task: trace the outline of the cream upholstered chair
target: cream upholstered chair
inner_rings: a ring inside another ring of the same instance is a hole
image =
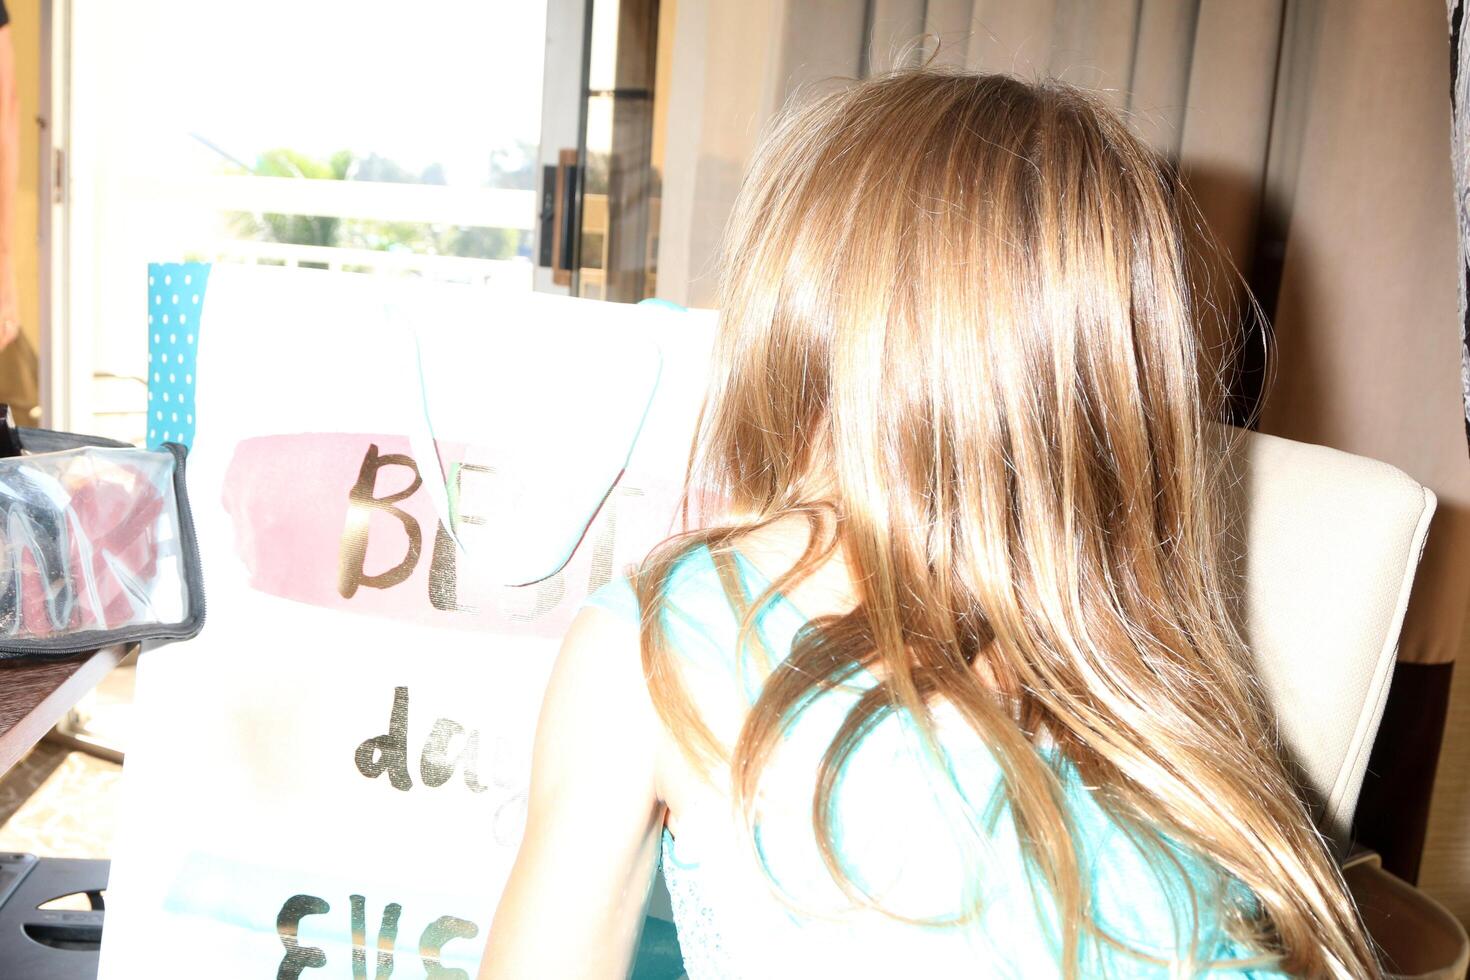
[[[1409,593],[1436,501],[1433,493],[1388,464],[1322,447],[1249,432],[1229,456],[1234,478],[1236,573],[1243,576],[1244,623],[1259,675],[1272,706],[1288,754],[1322,829],[1341,857],[1347,856],[1352,818],[1388,692]],[[1389,980],[1463,980],[1470,962],[1470,938],[1457,920],[1434,900],[1380,868],[1376,853],[1366,852],[1348,858],[1344,876],[1383,959]]]
[[[1244,575],[1244,624],[1261,679],[1278,720],[1283,741],[1315,808],[1320,828],[1344,854],[1365,769],[1383,711],[1410,589],[1436,501],[1433,493],[1388,464],[1331,449],[1249,432],[1231,457],[1240,516],[1240,574]]]

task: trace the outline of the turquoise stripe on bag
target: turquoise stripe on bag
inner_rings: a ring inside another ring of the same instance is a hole
[[[207,263],[153,263],[148,266],[148,360],[147,447],[155,449],[169,441],[191,447],[197,423],[196,401],[197,359],[203,303],[211,265]]]

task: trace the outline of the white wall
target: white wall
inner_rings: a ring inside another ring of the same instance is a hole
[[[739,4],[710,0],[678,0],[665,141],[658,283],[658,297],[690,306],[707,307],[716,304],[716,263],[720,238],[742,176],[765,125],[787,99],[815,93],[832,80],[857,76],[864,18],[863,0],[760,0]]]

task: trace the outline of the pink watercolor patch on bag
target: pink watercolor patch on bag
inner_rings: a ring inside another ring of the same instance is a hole
[[[547,534],[580,537],[569,560],[540,580],[523,586],[496,581],[494,553],[510,527],[524,538],[524,515],[516,510],[517,494],[557,494],[560,488],[519,481],[513,494],[484,450],[440,442],[437,450],[456,506],[456,530],[471,552],[467,555],[446,531],[423,481],[439,477],[435,464],[423,468],[412,456],[406,436],[345,433],[294,433],[251,438],[238,442],[226,474],[221,501],[233,524],[235,554],[247,569],[251,586],[262,592],[315,606],[451,628],[557,635],[566,629],[583,597],[643,558],[618,542],[648,542],[667,536],[680,491],[673,485],[634,486],[627,473],[592,496],[602,501],[593,514],[569,512],[560,528],[546,528]]]

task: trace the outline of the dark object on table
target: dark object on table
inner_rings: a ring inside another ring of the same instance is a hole
[[[38,857],[28,854],[0,853],[0,964],[4,964],[4,975],[11,980],[94,980],[97,974],[104,912],[102,893],[107,885],[110,861]],[[41,909],[42,905],[78,893],[87,897],[90,909]]]
[[[12,411],[8,404],[0,404],[0,458],[14,457],[22,454],[22,447],[19,434],[16,427]]]

